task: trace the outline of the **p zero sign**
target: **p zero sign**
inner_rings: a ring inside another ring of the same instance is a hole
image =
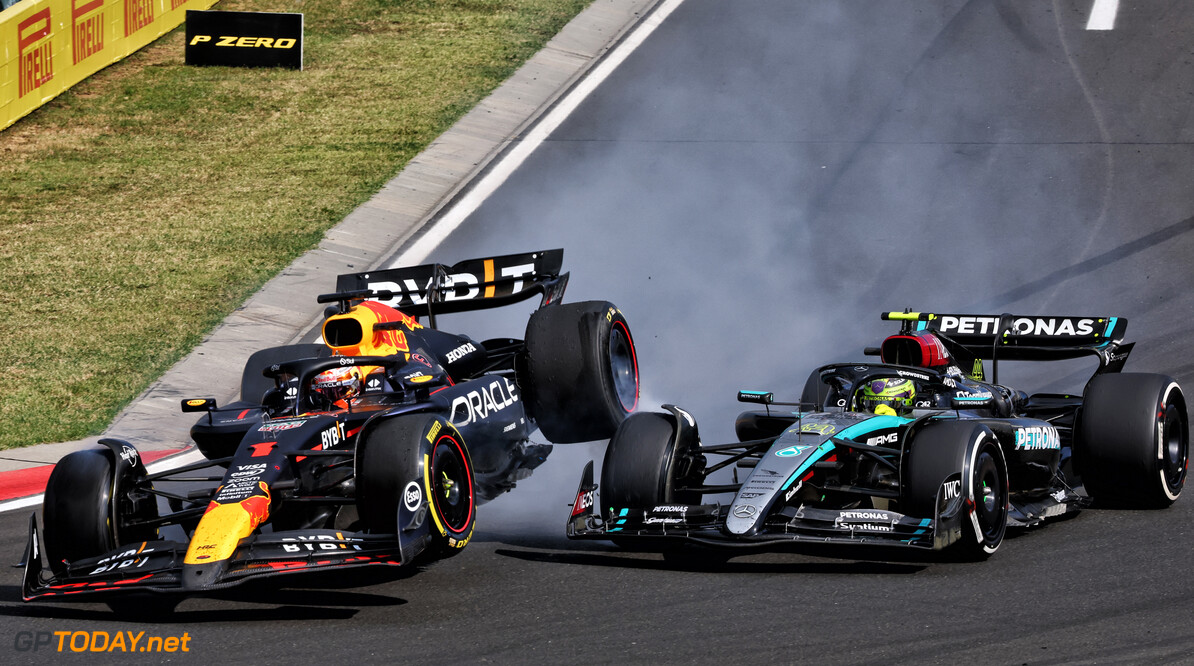
[[[186,14],[186,31],[185,64],[205,66],[281,67],[301,70],[303,61],[303,13],[278,13],[188,10]]]

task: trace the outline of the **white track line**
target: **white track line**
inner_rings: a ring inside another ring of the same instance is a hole
[[[1095,0],[1086,28],[1088,30],[1113,30],[1118,8],[1119,0]]]
[[[147,472],[152,474],[170,470],[189,464],[203,460],[205,456],[197,449],[193,449],[188,452],[180,455],[175,455],[165,459],[153,462],[147,466]],[[39,505],[43,499],[43,493],[33,496],[0,502],[0,513]]]
[[[419,265],[519,167],[568,116],[685,0],[666,0],[585,77],[508,152],[458,201],[447,211],[408,248],[390,263],[389,267]]]

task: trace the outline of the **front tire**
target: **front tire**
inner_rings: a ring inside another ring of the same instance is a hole
[[[427,552],[428,557],[436,559],[452,556],[465,547],[471,537],[474,527],[476,508],[473,473],[468,453],[460,436],[454,431],[441,433],[432,444],[429,473],[430,485],[428,498],[436,528],[433,532],[432,545]]]
[[[997,550],[1005,536],[1009,509],[1009,489],[1007,466],[1001,446],[991,430],[981,424],[963,421],[947,421],[930,425],[915,435],[905,462],[901,490],[901,511],[908,515],[923,518],[933,518],[936,514],[938,494],[944,484],[959,481],[958,490],[963,498],[962,538],[948,549],[962,560],[984,560]]]
[[[1078,426],[1078,441],[1075,458],[1088,494],[1103,503],[1142,508],[1166,508],[1179,497],[1186,479],[1189,445],[1187,408],[1181,388],[1171,377],[1157,374],[1129,373],[1102,375],[1092,380],[1085,393],[1082,412]]]
[[[430,543],[422,555],[436,560],[456,554],[468,543],[474,528],[476,509],[475,487],[472,465],[464,442],[457,430],[444,418],[431,414],[407,414],[382,421],[363,434],[356,453],[357,508],[363,528],[372,533],[393,534],[405,526],[399,525],[401,508],[407,508],[409,515],[425,506],[429,525]]]
[[[555,443],[571,443],[600,440],[610,437],[621,422],[638,407],[639,381],[636,352],[627,322],[621,312],[610,302],[590,301],[569,304],[549,305],[532,313],[526,330],[525,378],[520,378],[520,386],[526,398],[529,412],[546,438]]]
[[[60,460],[52,470],[44,495],[43,508],[45,550],[50,568],[56,576],[66,572],[66,563],[103,554],[117,548],[112,511],[112,495],[115,484],[114,466],[109,452],[98,448],[72,452]]]
[[[118,458],[111,448],[97,448],[73,452],[62,458],[55,466],[47,483],[43,501],[44,536],[46,553],[52,571],[58,576],[66,572],[66,562],[102,555],[124,545],[158,539],[157,529],[146,525],[158,516],[156,498],[141,485],[145,477],[144,466]],[[136,452],[126,443],[120,442],[129,451]]]
[[[651,507],[664,504],[698,504],[702,495],[693,491],[680,490],[681,484],[691,481],[695,475],[693,468],[696,441],[695,432],[685,436],[677,431],[676,415],[646,412],[632,415],[621,424],[608,444],[602,467],[601,480],[602,503],[605,508]]]

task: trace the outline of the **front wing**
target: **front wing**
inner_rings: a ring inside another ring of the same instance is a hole
[[[29,540],[25,551],[22,595],[25,601],[42,598],[69,598],[81,595],[111,595],[132,591],[171,594],[194,594],[227,588],[251,579],[308,571],[375,565],[400,565],[405,563],[402,553],[418,552],[423,548],[404,549],[395,535],[370,535],[332,530],[308,530],[254,535],[243,540],[230,559],[220,563],[218,571],[207,571],[200,577],[191,565],[183,564],[188,544],[170,541],[153,541],[127,545],[102,556],[69,563],[59,576],[43,570],[36,514],[30,520]]]
[[[615,540],[627,546],[638,544],[650,549],[665,541],[685,542],[712,547],[732,549],[773,549],[792,544],[867,545],[941,550],[962,538],[962,520],[969,517],[962,497],[946,498],[944,491],[939,491],[933,519],[907,516],[894,511],[875,509],[829,509],[808,507],[790,508],[774,511],[753,534],[732,534],[726,528],[726,519],[731,508],[729,504],[671,505],[648,507],[609,507],[603,516],[597,512],[596,490],[590,461],[585,470],[566,529],[568,538]]]

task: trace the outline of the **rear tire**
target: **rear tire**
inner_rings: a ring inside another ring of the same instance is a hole
[[[1102,375],[1093,379],[1086,391],[1079,423],[1075,459],[1088,494],[1103,503],[1142,508],[1166,508],[1180,496],[1186,478],[1189,447],[1187,408],[1181,388],[1171,377],[1157,374],[1130,373]]]
[[[633,341],[626,319],[613,304],[601,300],[546,306],[532,313],[526,331],[525,377],[519,380],[530,413],[547,439],[555,443],[571,443],[600,440],[610,437],[621,422],[637,408],[639,390],[638,365]]]
[[[454,555],[463,548],[471,537],[475,522],[476,504],[473,470],[466,446],[456,429],[441,417],[430,414],[408,414],[384,420],[364,433],[357,449],[356,460],[357,508],[363,528],[372,533],[391,534],[398,532],[400,506],[417,503],[416,511],[425,505],[431,538],[423,557],[437,559]]]
[[[997,550],[1005,535],[1008,516],[1009,487],[1006,461],[1000,444],[990,429],[978,423],[962,421],[948,421],[930,425],[915,435],[904,463],[901,504],[901,511],[911,517],[934,518],[938,494],[942,486],[954,476],[961,480],[960,491],[966,503],[962,520],[962,538],[947,550],[965,560],[983,560]]]

